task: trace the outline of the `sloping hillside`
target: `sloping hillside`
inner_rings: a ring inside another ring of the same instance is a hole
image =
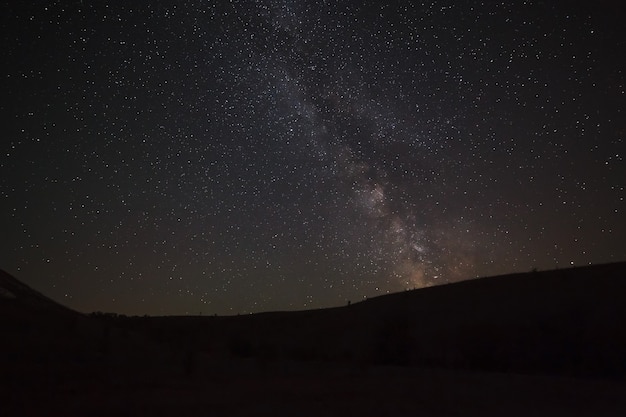
[[[626,262],[542,272],[534,272],[479,279],[383,296],[340,308],[294,312],[281,312],[229,317],[170,317],[125,319],[121,325],[145,331],[163,342],[178,343],[183,340],[187,348],[214,357],[232,356],[268,360],[283,359],[309,361],[352,362],[367,364],[385,364],[530,373],[617,377],[626,375],[626,362],[622,359],[626,353]]]
[[[147,357],[144,350],[168,351],[168,362],[189,373],[202,372],[214,365],[235,359],[256,360],[264,363],[283,362],[351,363],[361,366],[378,365],[395,365],[419,367],[620,378],[626,375],[626,262],[542,272],[534,272],[479,279],[378,297],[348,306],[330,309],[221,317],[127,317],[105,316],[97,320],[79,314],[56,304],[6,274],[2,274],[2,288],[0,329],[7,337],[3,348],[9,357],[82,357],[87,353],[118,358]]]
[[[162,362],[162,354],[154,343],[142,336],[117,327],[113,324],[84,315],[59,304],[32,289],[4,271],[0,271],[0,368],[2,372],[0,376],[0,385],[7,384],[14,387],[24,384],[30,385],[52,380],[59,382],[80,379],[101,379],[124,368],[129,375],[134,371],[159,368],[154,364]]]
[[[43,309],[62,309],[67,310],[67,308],[57,303],[31,288],[4,271],[0,269],[0,300],[2,300],[1,307],[5,307],[12,304],[26,306]],[[16,300],[11,303],[10,300]]]
[[[624,415],[626,408],[625,381],[626,331],[625,275],[626,263],[495,277],[383,296],[349,306],[315,311],[281,312],[225,317],[126,317],[109,314],[89,318],[52,302],[8,275],[2,277],[0,304],[0,403],[9,415],[190,415],[354,415],[498,415],[575,416]],[[593,379],[563,378],[568,375]]]
[[[58,331],[72,327],[81,319],[82,315],[63,306],[46,297],[0,269],[0,330],[4,337],[3,350],[14,350],[16,354],[21,354],[27,351],[36,342],[30,343],[30,337],[57,339]]]

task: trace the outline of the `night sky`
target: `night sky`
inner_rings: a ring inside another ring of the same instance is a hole
[[[336,306],[381,294],[496,274],[626,260],[626,65],[625,12],[619,2],[453,1],[429,2],[327,1],[91,1],[2,2],[0,13],[2,48],[0,111],[2,126],[0,164],[0,267],[50,297],[80,311],[110,311],[127,314],[229,314]]]

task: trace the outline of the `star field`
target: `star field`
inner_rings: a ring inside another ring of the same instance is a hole
[[[4,128],[0,159],[0,267],[49,296],[81,311],[112,311],[129,314],[228,314],[334,306],[385,293],[496,274],[625,260],[626,100],[624,9],[619,2],[601,1],[592,5],[527,1],[338,2],[262,0],[202,2],[55,1],[3,3],[0,21],[4,53],[0,113]]]

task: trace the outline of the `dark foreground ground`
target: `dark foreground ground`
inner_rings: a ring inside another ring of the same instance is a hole
[[[2,416],[226,416],[421,416],[626,416],[626,383],[617,381],[572,379],[555,377],[381,367],[358,369],[341,369],[309,364],[308,368],[272,365],[270,369],[253,363],[234,363],[229,371],[192,378],[175,377],[155,380],[139,376],[122,380],[113,375],[91,379],[87,377],[77,381],[25,380],[2,388]]]
[[[83,315],[58,304],[0,270],[0,416],[291,416],[595,416],[626,416],[626,262],[577,268],[494,277],[388,295],[333,309],[223,317],[128,317],[111,314]]]

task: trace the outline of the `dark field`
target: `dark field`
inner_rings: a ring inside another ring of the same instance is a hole
[[[282,416],[342,416],[349,415],[372,416],[553,416],[557,415],[580,416],[626,416],[626,387],[623,383],[547,377],[373,367],[365,370],[319,369],[310,368],[287,372],[283,369],[244,369],[239,368],[229,374],[207,375],[201,379],[135,380],[115,381],[115,375],[109,381],[87,380],[60,383],[55,381],[35,382],[27,388],[14,386],[3,392],[11,397],[4,405],[11,415],[170,416],[179,413],[186,416],[222,415],[227,416],[263,415]]]
[[[79,415],[102,416],[238,415],[484,416],[499,415],[518,416],[626,416],[626,263],[544,272],[536,272],[477,280],[385,296],[341,308],[228,317],[125,317],[112,314],[82,315],[58,305],[3,272],[0,325],[3,336],[0,364],[3,415]]]

